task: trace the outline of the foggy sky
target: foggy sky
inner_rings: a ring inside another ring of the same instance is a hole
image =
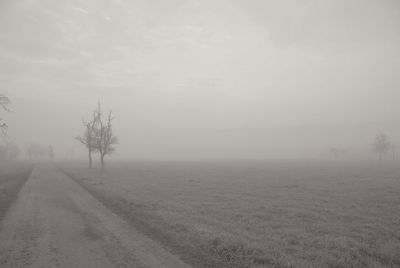
[[[73,147],[78,156],[84,153],[83,147],[72,139],[83,131],[81,120],[88,117],[99,98],[106,109],[113,109],[116,117],[114,130],[120,141],[114,158],[159,159],[311,157],[327,151],[334,146],[366,151],[375,134],[383,132],[400,145],[400,3],[396,0],[200,0],[63,0],[1,0],[0,5],[0,90],[12,98],[11,114],[0,113],[8,121],[10,137],[23,147],[32,142],[55,145],[57,156],[62,157]]]

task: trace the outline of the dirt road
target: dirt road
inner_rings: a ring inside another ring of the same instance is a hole
[[[18,198],[11,207],[1,225],[0,234],[0,267],[142,267],[169,267],[174,268],[189,267],[177,257],[171,254],[158,243],[141,234],[126,222],[110,211],[84,189],[51,165],[38,165],[34,170],[19,194]]]

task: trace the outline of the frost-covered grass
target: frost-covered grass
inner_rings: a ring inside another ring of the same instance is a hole
[[[198,267],[400,267],[400,165],[374,162],[360,163],[289,162],[285,162],[179,163],[174,162],[120,163],[111,163],[105,173],[87,169],[81,164],[62,164],[64,169],[101,197],[114,200],[121,213],[126,214],[139,229],[168,246],[185,260]]]
[[[4,218],[9,208],[12,203],[17,197],[19,191],[24,184],[28,178],[32,170],[33,165],[26,163],[17,162],[9,161],[1,161],[0,164],[0,221]]]

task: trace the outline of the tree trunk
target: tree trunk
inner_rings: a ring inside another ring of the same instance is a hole
[[[92,168],[92,153],[89,149],[88,158],[89,156],[89,168]]]
[[[105,168],[104,155],[101,155],[101,171],[104,171]]]

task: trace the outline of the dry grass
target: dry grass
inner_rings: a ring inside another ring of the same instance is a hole
[[[7,161],[0,163],[0,220],[2,220],[7,212],[9,207],[16,198],[19,191],[27,180],[32,170],[33,166],[27,163],[23,163],[11,162]]]
[[[104,175],[77,164],[63,165],[66,171],[73,174],[82,183],[101,198],[114,201],[114,206],[121,214],[128,215],[133,223],[143,231],[169,246],[186,261],[197,267],[400,267],[400,167],[392,164],[375,163],[349,163],[272,162],[268,163],[113,163]]]

